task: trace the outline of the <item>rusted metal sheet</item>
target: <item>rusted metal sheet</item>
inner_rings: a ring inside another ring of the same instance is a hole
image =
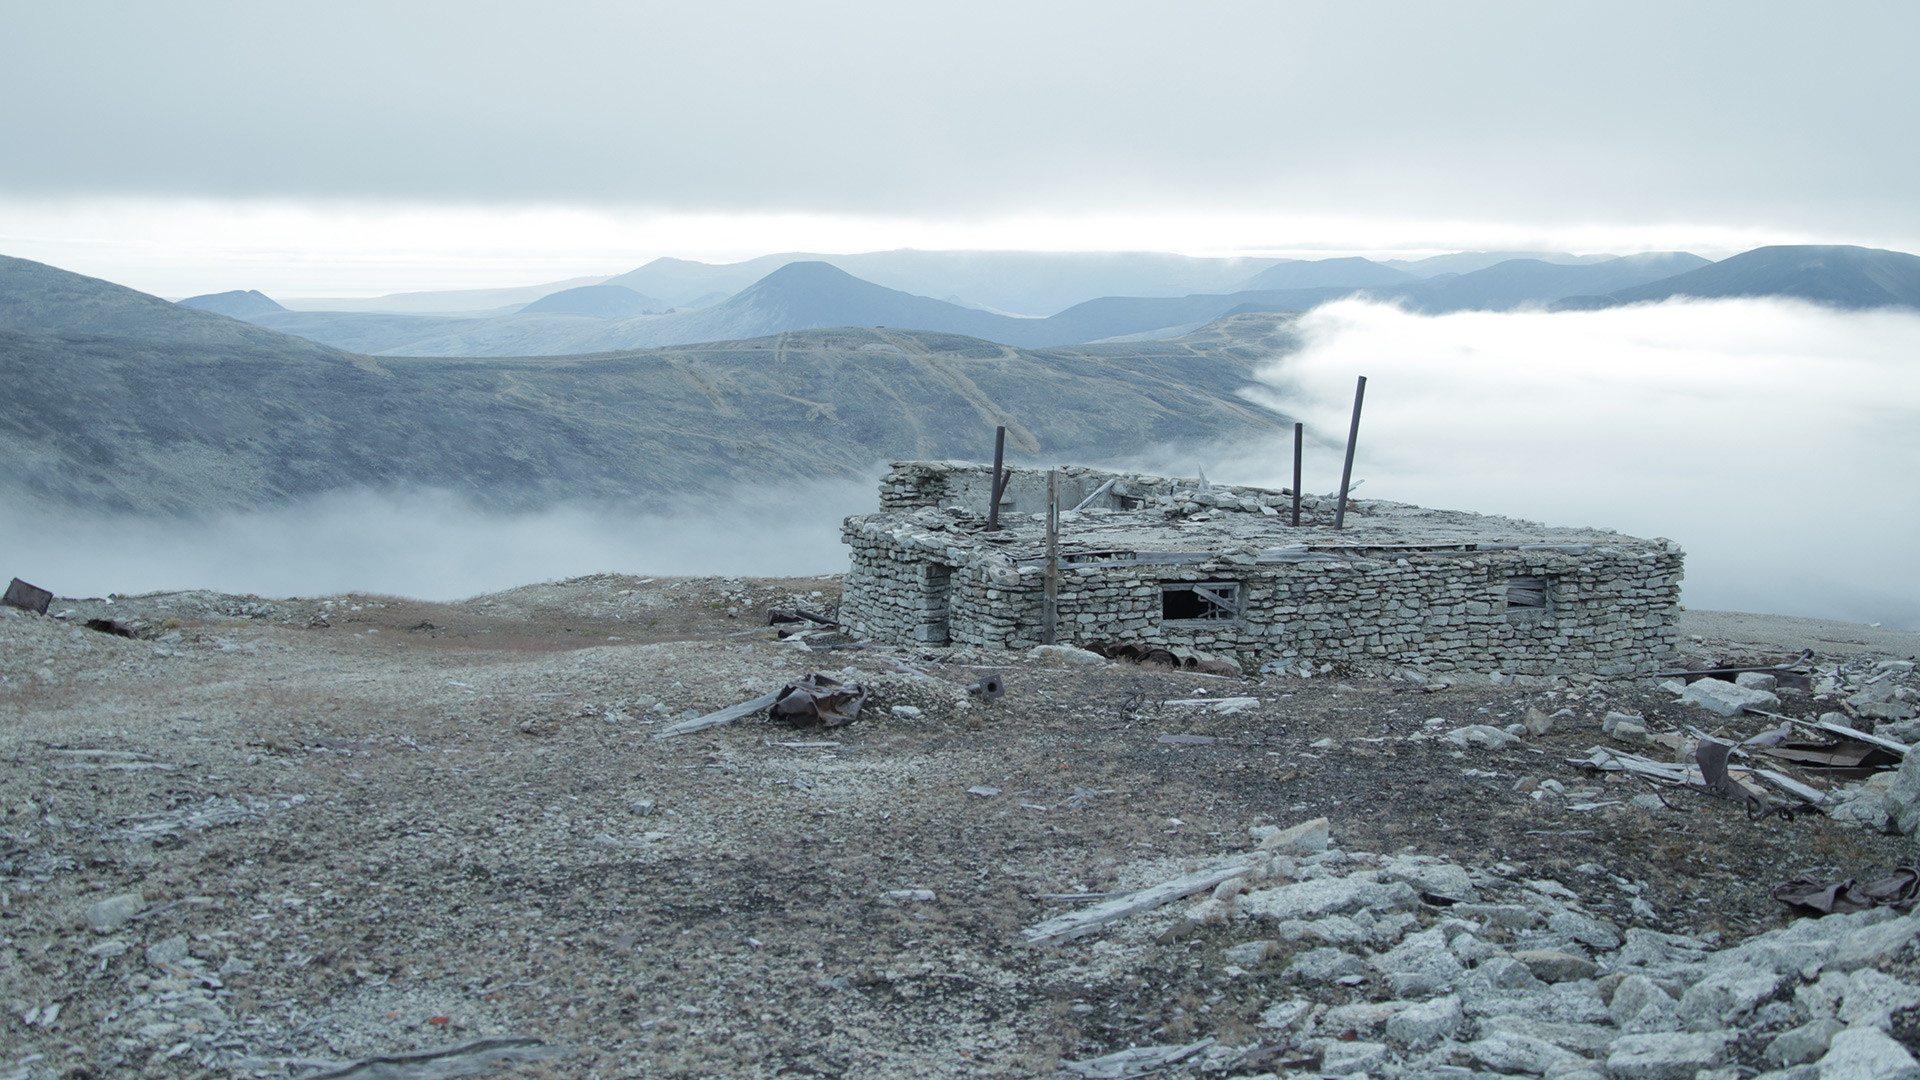
[[[30,584],[16,577],[12,579],[4,596],[0,601],[5,605],[45,615],[54,595],[49,591]]]
[[[1878,906],[1890,906],[1902,911],[1911,910],[1920,894],[1920,870],[1910,867],[1897,867],[1886,877],[1863,883],[1851,879],[1825,883],[1802,878],[1774,887],[1772,895],[1797,915],[1821,916],[1826,914],[1855,912]]]
[[[800,726],[822,726],[830,728],[849,724],[857,718],[869,691],[861,684],[844,684],[824,675],[815,673],[788,683],[778,692],[770,709],[773,718]]]

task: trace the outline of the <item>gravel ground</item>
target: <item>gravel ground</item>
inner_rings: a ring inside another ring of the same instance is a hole
[[[837,579],[646,579],[601,575],[442,605],[364,596],[274,600],[195,593],[55,601],[55,617],[0,618],[0,1006],[0,1077],[301,1076],[356,1060],[521,1036],[533,1042],[489,1044],[501,1076],[1032,1076],[1134,1043],[1245,1039],[1281,990],[1259,976],[1227,978],[1219,951],[1245,937],[1167,907],[1058,948],[1021,948],[1020,930],[1106,893],[1151,885],[1249,849],[1251,829],[1325,815],[1351,849],[1429,855],[1559,882],[1612,924],[1739,939],[1784,923],[1769,886],[1795,876],[1851,876],[1911,861],[1911,843],[1806,815],[1750,821],[1741,805],[1686,791],[1654,810],[1630,803],[1647,786],[1578,768],[1607,711],[1641,712],[1654,732],[1720,724],[1647,683],[1570,681],[1522,686],[1348,679],[1250,681],[965,650],[853,650],[777,641],[763,625],[768,607],[833,608]],[[1915,635],[1691,612],[1699,659],[1912,656]],[[858,723],[828,732],[776,728],[761,717],[669,740],[649,737],[675,719],[755,697],[812,670],[870,684],[874,694]],[[1524,720],[1530,708],[1559,716],[1551,732],[1499,750],[1469,750],[1415,733]],[[1004,672],[1007,695],[984,703],[963,691],[987,669]],[[1242,712],[1179,702],[1231,695],[1257,699]],[[1790,691],[1783,709],[1810,716],[1831,706]],[[133,639],[80,628],[87,618],[120,620]]]

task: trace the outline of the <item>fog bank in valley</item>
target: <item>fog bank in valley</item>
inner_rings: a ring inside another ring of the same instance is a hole
[[[647,506],[564,506],[516,515],[484,510],[447,491],[341,492],[280,508],[217,515],[195,520],[97,516],[29,509],[16,501],[0,501],[0,575],[13,574],[68,597],[197,588],[278,597],[359,591],[449,601],[521,585],[598,572],[662,575],[786,576],[838,572],[846,566],[838,525],[847,514],[872,511],[877,499],[872,481],[716,492],[710,499],[687,499]]]
[[[1369,378],[1355,476],[1367,479],[1359,495],[1674,539],[1689,552],[1683,602],[1693,607],[1819,616],[1920,630],[1920,572],[1912,560],[1920,515],[1920,314],[1901,311],[1838,312],[1791,301],[1670,302],[1587,313],[1461,313],[1427,318],[1365,301],[1333,303],[1303,317],[1304,349],[1269,366],[1254,397],[1304,419],[1315,438],[1304,488],[1335,490],[1356,375]],[[1222,473],[1237,481],[1280,484],[1290,466],[1290,446],[1239,456]]]

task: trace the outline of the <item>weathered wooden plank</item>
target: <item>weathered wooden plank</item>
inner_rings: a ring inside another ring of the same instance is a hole
[[[1084,499],[1072,508],[1073,513],[1084,510],[1100,497],[1110,491],[1115,485],[1119,478],[1115,477],[1107,480]]]
[[[1862,732],[1846,725],[1825,721],[1815,721],[1810,726],[1829,733],[1881,747],[1904,757],[1911,749],[1910,745],[1870,733]],[[1797,722],[1806,725],[1806,720]]]
[[[1133,914],[1159,907],[1200,891],[1212,888],[1227,880],[1251,872],[1251,865],[1238,863],[1195,873],[1045,921],[1021,932],[1028,946],[1052,944],[1093,933],[1109,923]]]
[[[779,692],[775,692],[702,716],[685,720],[654,733],[653,738],[666,738],[723,725],[774,705]]]
[[[1755,768],[1752,772],[1800,798],[1816,806],[1824,806],[1833,801],[1832,796],[1774,770]]]

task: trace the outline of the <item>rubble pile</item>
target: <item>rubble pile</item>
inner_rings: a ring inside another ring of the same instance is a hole
[[[1530,878],[1507,863],[1471,869],[1435,857],[1344,851],[1333,842],[1324,818],[1285,831],[1270,829],[1241,874],[1223,880],[1161,934],[1162,941],[1225,926],[1211,982],[1257,981],[1270,998],[1252,1035],[1238,1046],[1215,1041],[1136,1047],[1064,1065],[1066,1071],[1090,1078],[1169,1073],[1407,1078],[1540,1076],[1562,1080],[1737,1080],[1869,1080],[1920,1075],[1920,1066],[1900,1039],[1920,998],[1913,957],[1920,919],[1886,907],[1795,922],[1724,948],[1717,933],[1691,936],[1618,925],[1585,909],[1578,893],[1556,879]],[[1610,877],[1606,867],[1587,865],[1584,874]]]

